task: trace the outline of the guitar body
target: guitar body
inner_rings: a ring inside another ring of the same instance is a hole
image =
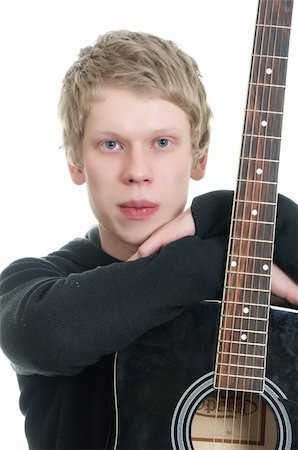
[[[203,302],[191,309],[187,310],[174,320],[149,332],[118,354],[115,369],[115,401],[117,421],[115,449],[159,450],[233,450],[298,450],[298,310],[270,307],[270,281],[273,258],[277,194],[278,170],[287,64],[293,0],[259,0],[238,176],[234,199],[222,302]]]
[[[213,387],[215,359],[217,344],[220,303],[206,301],[191,309],[187,310],[174,320],[149,332],[118,354],[116,365],[116,399],[118,407],[119,430],[116,448],[121,449],[163,450],[174,449],[250,449],[261,448],[270,450],[277,449],[298,449],[298,311],[284,308],[271,307],[266,377],[265,389],[263,393],[245,398],[245,406],[239,407],[240,400],[235,401],[232,392],[228,401],[222,401],[218,403],[225,406],[226,412],[219,406],[217,413],[214,408],[216,392]],[[253,413],[259,416],[259,425],[250,425],[251,431],[239,431],[233,420],[236,416],[241,417],[241,423],[245,420],[251,424]],[[216,436],[212,435],[215,421],[219,424]],[[221,431],[223,414],[225,418],[225,429]]]

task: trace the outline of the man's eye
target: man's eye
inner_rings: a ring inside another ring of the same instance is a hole
[[[104,146],[109,150],[115,150],[118,146],[119,145],[116,141],[112,140],[109,140],[104,142]]]
[[[157,144],[159,148],[165,148],[169,146],[170,144],[170,143],[169,139],[163,138],[161,138],[157,140]]]

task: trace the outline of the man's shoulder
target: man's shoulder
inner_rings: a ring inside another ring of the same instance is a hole
[[[51,276],[59,275],[66,276],[72,273],[78,273],[90,270],[101,265],[108,265],[107,257],[101,248],[97,227],[91,227],[84,237],[77,237],[71,240],[60,248],[44,256],[36,257],[24,257],[10,263],[1,273],[1,281],[9,277],[18,273],[29,273],[34,274],[38,273]]]
[[[57,264],[71,264],[77,267],[79,271],[90,270],[101,265],[107,265],[106,256],[101,247],[98,229],[98,226],[92,226],[87,232],[84,237],[77,237],[71,240],[65,245],[58,250],[51,253],[45,257],[43,259],[49,262]]]

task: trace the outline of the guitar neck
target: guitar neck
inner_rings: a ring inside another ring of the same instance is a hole
[[[270,288],[277,202],[277,186],[287,68],[293,0],[259,0],[247,99],[237,184],[234,200],[221,317],[215,379],[215,388],[259,392],[264,389],[270,295]]]

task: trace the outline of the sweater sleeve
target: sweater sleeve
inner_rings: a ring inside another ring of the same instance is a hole
[[[298,284],[298,206],[295,202],[279,193],[278,199],[275,237],[274,248],[274,263],[278,266],[290,277]],[[226,236],[229,232],[233,198],[233,192],[222,190],[218,191],[209,192],[194,199],[191,208],[195,223],[196,229],[196,234],[202,239],[209,239],[218,236]]]
[[[193,235],[172,243],[155,255],[135,261],[114,263],[79,272],[73,261],[66,259],[67,251],[54,253],[45,258],[28,258],[16,261],[6,268],[1,275],[1,346],[18,374],[71,375],[78,373],[87,366],[95,363],[104,355],[119,350],[150,329],[166,322],[175,317],[187,307],[207,298],[217,298],[221,296],[226,248],[226,237],[218,237],[204,241]]]
[[[1,275],[1,309],[0,313],[1,347],[19,374],[70,375],[80,372],[84,367],[93,364],[105,355],[121,349],[147,331],[174,318],[186,308],[203,300],[221,297],[233,194],[229,191],[220,191],[202,195],[194,200],[191,207],[196,226],[196,236],[184,238],[170,244],[155,255],[135,261],[110,263],[92,268],[85,268],[78,262],[79,244],[74,244],[45,258],[28,258],[17,261],[6,268]],[[274,261],[294,279],[298,282],[297,241],[297,205],[281,195],[279,198]]]

